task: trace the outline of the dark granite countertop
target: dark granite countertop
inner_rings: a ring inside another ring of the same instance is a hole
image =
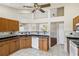
[[[16,36],[12,36],[8,37],[0,38],[0,42],[11,40],[19,38]]]
[[[4,41],[13,40],[11,39],[15,38],[13,39],[18,38],[22,36],[27,36],[25,37],[29,36],[33,36],[44,37],[50,37],[47,35],[15,35],[13,36],[3,37],[1,38],[0,36],[0,42]]]
[[[79,48],[79,36],[71,35],[66,37],[68,38],[66,39],[71,40],[75,45],[76,43],[77,48]]]
[[[79,38],[77,37],[67,37],[67,39],[74,40],[78,40]]]
[[[65,37],[68,37],[66,38],[73,39],[79,39],[79,36],[77,35],[69,35]]]

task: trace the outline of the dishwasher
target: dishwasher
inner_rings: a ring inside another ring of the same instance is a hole
[[[32,36],[32,48],[40,49],[39,48],[39,37],[35,36]]]

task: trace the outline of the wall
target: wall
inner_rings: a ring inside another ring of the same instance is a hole
[[[66,4],[65,7],[65,16],[64,23],[65,31],[67,32],[68,30],[68,32],[73,30],[73,18],[79,15],[79,7],[78,9],[79,5],[79,4]]]
[[[65,32],[73,31],[72,30],[72,26],[73,28],[72,23],[73,25],[72,21],[75,16],[79,15],[79,7],[78,9],[79,4],[52,4],[52,8],[57,8],[63,6],[64,6],[65,10],[64,8],[65,12],[64,10],[65,16],[61,17],[63,16],[59,17],[54,17],[49,19],[49,18],[35,19],[33,20],[31,17],[33,15],[29,14],[19,14],[17,10],[15,9],[4,6],[0,5],[0,16],[3,17],[15,18],[19,18],[21,16],[26,17],[24,18],[20,18],[19,20],[20,22],[25,23],[39,23],[43,22],[41,23],[46,22],[50,22],[48,21],[53,22],[60,22],[64,21]],[[41,16],[41,12],[39,16],[40,18]],[[29,15],[30,17],[28,17]],[[42,16],[43,16],[43,15],[42,14]]]
[[[24,13],[25,11],[22,13],[21,14],[19,10],[17,14],[18,14],[19,21],[22,23],[26,23],[30,22],[31,19],[32,21],[32,13]]]
[[[63,31],[67,32],[72,31],[73,25],[72,26],[73,23],[72,22],[74,17],[79,15],[79,7],[78,9],[79,5],[79,4],[75,3],[77,4],[73,3],[69,4],[65,3],[66,4],[52,4],[52,8],[54,8],[63,7],[64,5],[64,11],[65,9],[64,14],[64,16],[55,17],[49,18],[35,19],[29,22],[35,22],[33,23],[38,22],[38,23],[41,22],[64,22],[64,25],[65,29],[64,27],[65,30]],[[41,15],[40,16],[41,18]]]
[[[24,13],[20,13],[24,11],[18,11],[20,10],[16,9],[6,6],[0,4],[0,17],[3,17],[10,18],[18,20],[23,23],[28,23],[30,19],[31,21],[32,17],[31,18],[32,14],[30,13],[26,13],[22,14]]]
[[[50,36],[53,37],[57,38],[57,26],[58,28],[57,23],[51,23],[50,30]]]
[[[17,16],[17,10],[15,9],[4,6],[0,5],[0,17],[13,18],[17,19],[18,14]]]
[[[64,26],[64,31],[66,36],[67,34],[68,36],[68,33],[73,31],[73,18],[79,15],[79,7],[78,9],[79,4],[66,4],[65,7],[65,13]],[[68,51],[66,50],[67,48],[67,39],[65,35],[65,38],[64,37],[65,41],[65,51]]]

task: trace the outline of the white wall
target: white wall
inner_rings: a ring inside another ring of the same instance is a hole
[[[32,14],[30,13],[23,13],[25,14],[21,13],[19,13],[23,11],[18,11],[20,10],[16,9],[6,6],[0,4],[0,17],[10,18],[18,20],[23,23],[28,23],[32,18]]]
[[[57,26],[58,28],[57,23],[51,23],[50,28],[50,36],[53,37],[57,38]]]
[[[68,4],[66,5],[65,6],[65,16],[64,23],[65,31],[72,31],[73,29],[73,18],[79,15],[79,7],[78,9],[79,5],[79,4]]]
[[[71,3],[72,4],[68,4],[64,3],[66,4],[52,4],[52,8],[56,8],[64,6],[64,11],[65,9],[64,14],[64,16],[54,17],[53,17],[49,19],[49,18],[35,19],[29,22],[39,22],[37,23],[42,22],[50,22],[48,21],[53,22],[64,22],[64,25],[65,29],[64,27],[66,33],[67,32],[72,31],[73,25],[72,26],[73,23],[72,22],[74,17],[79,15],[79,7],[78,9],[79,5],[79,4]],[[41,15],[40,14],[40,16],[41,16]]]
[[[17,19],[17,10],[15,9],[4,6],[0,5],[0,17],[2,17],[13,18]]]

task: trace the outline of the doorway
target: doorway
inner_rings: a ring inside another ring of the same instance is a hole
[[[59,23],[57,29],[57,44],[64,44],[64,23]]]
[[[51,47],[57,44],[64,44],[64,22],[52,22],[50,26],[50,38],[51,36],[50,41],[50,47]]]

